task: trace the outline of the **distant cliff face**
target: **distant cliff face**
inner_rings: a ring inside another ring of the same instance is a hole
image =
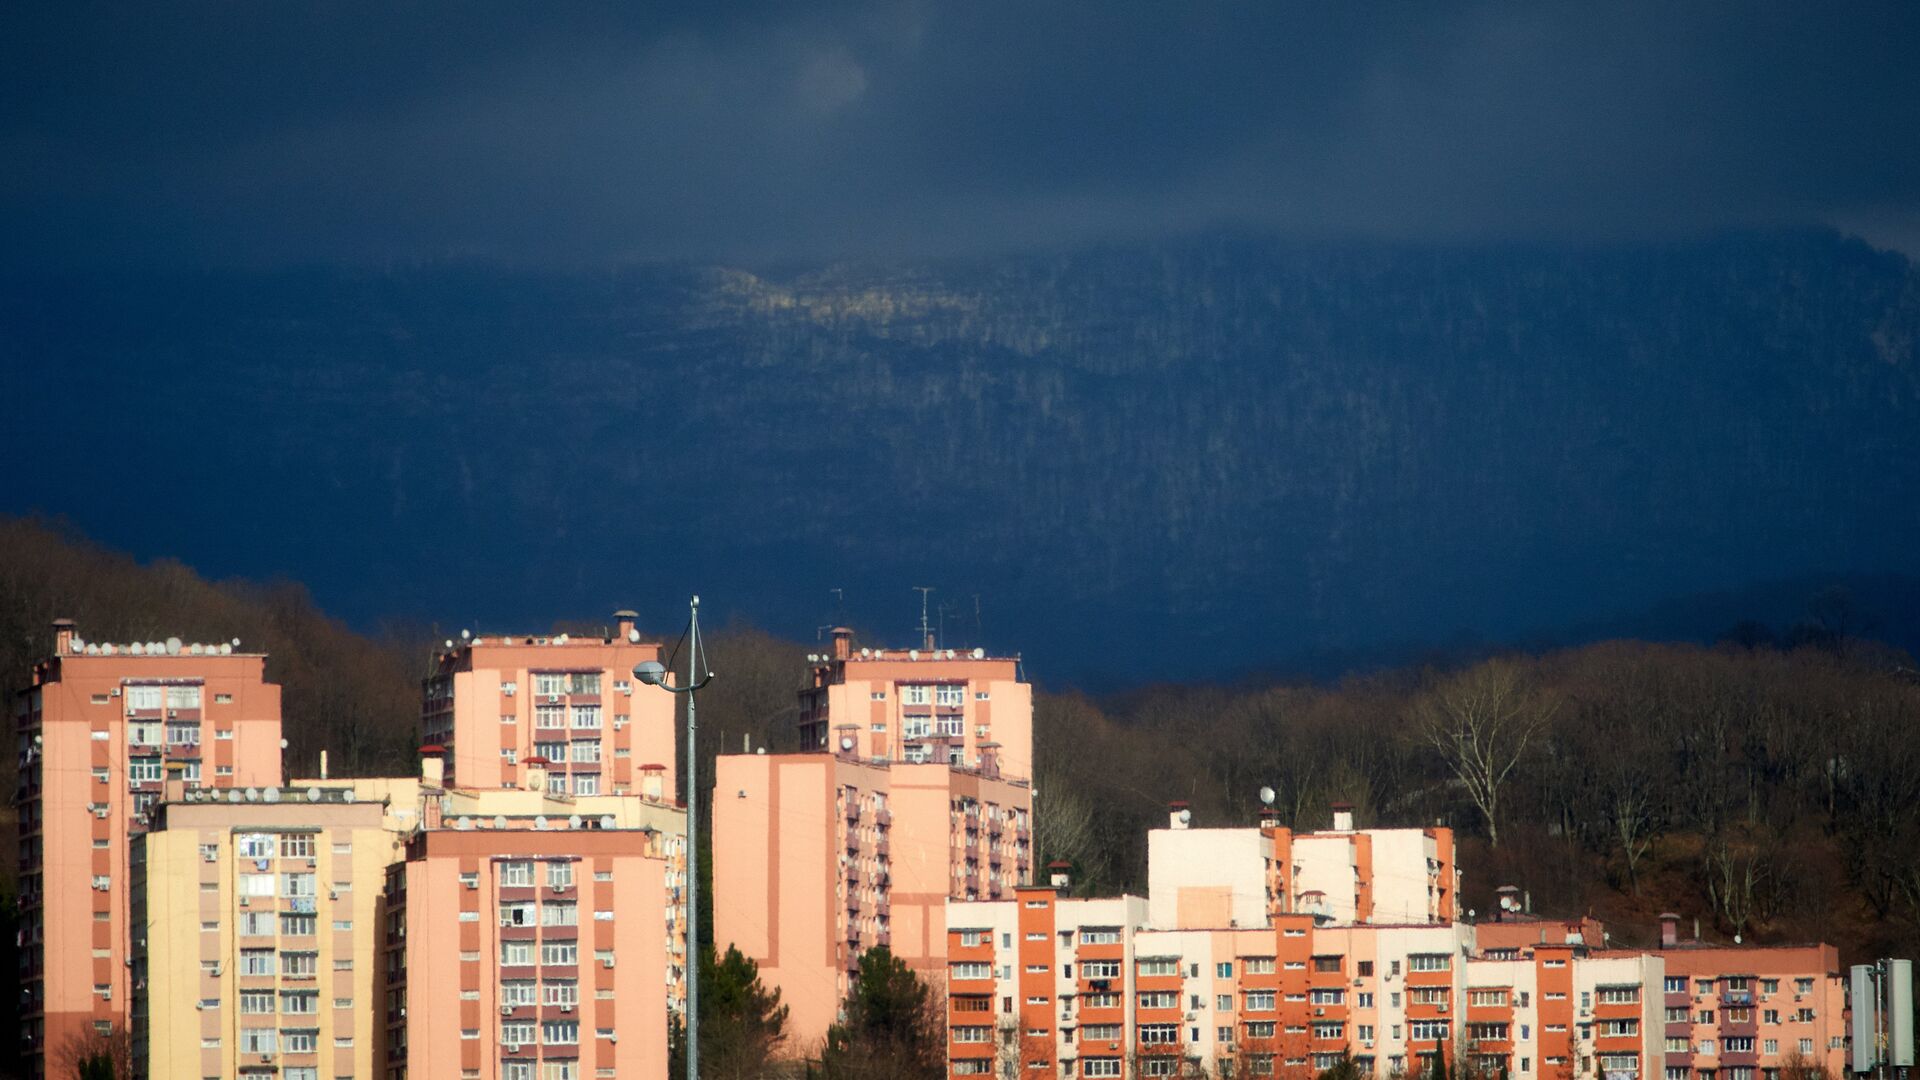
[[[1812,572],[1920,571],[1920,277],[1906,261],[1833,236],[1747,235],[1659,249],[1331,249],[1227,238],[1041,257],[762,273],[690,267],[559,277],[445,266],[381,275],[331,272],[14,281],[3,289],[8,507],[61,511],[110,544],[181,556],[208,572],[297,576],[350,618],[402,614],[499,627],[644,603],[666,624],[677,598],[700,589],[714,606],[799,635],[836,616],[900,641],[919,614],[912,585],[938,586],[950,642],[1024,649],[1041,675],[1154,678],[1397,643],[1504,637],[1594,619],[1682,593]]]

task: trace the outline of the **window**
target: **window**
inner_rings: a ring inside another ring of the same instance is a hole
[[[1082,962],[1081,969],[1082,979],[1114,979],[1120,977],[1120,960],[1089,960]]]
[[[1418,972],[1446,971],[1450,969],[1451,955],[1443,953],[1416,953],[1408,956],[1408,970]],[[1549,967],[1553,962],[1549,961]]]
[[[1638,1003],[1640,999],[1640,987],[1636,985],[1612,985],[1598,987],[1598,1001],[1603,1004],[1625,1004]]]
[[[1597,1026],[1599,1036],[1606,1037],[1637,1036],[1640,1028],[1638,1019],[1606,1019],[1598,1022]]]
[[[1356,1006],[1363,1009],[1369,1009],[1374,1007],[1374,996],[1373,992],[1360,992],[1356,994]]]
[[[1250,990],[1245,992],[1243,1010],[1248,1011],[1273,1011],[1275,1007],[1275,990]]]
[[[240,956],[240,974],[247,976],[273,976],[276,955],[273,949],[242,949]]]
[[[235,840],[235,847],[239,857],[243,859],[263,860],[274,858],[277,847],[275,835],[268,833],[248,833],[238,835]]]
[[[310,834],[282,834],[279,840],[280,857],[285,858],[313,858],[315,854],[314,836]]]
[[[1371,1043],[1374,1039],[1374,1026],[1367,1024],[1358,1024],[1356,1027],[1356,1038],[1364,1044]]]
[[[536,728],[544,730],[558,730],[565,728],[565,711],[563,707],[558,705],[542,705],[535,708]]]
[[[317,1014],[318,1010],[319,994],[313,991],[303,992],[283,992],[281,996],[281,1009],[283,1013],[304,1015]]]
[[[544,1021],[541,1026],[542,1044],[547,1045],[574,1045],[578,1044],[579,1024],[574,1021]]]
[[[1345,995],[1344,989],[1318,988],[1310,991],[1309,998],[1310,1002],[1315,1005],[1340,1005],[1344,1003]]]
[[[127,688],[125,693],[128,710],[143,710],[158,709],[162,707],[162,688],[157,686],[132,686]]]
[[[1810,1038],[1803,1038],[1798,1041],[1798,1052],[1803,1055],[1811,1055],[1814,1051],[1814,1040]]]
[[[1232,961],[1224,961],[1222,962],[1217,962],[1215,968],[1215,977],[1221,979],[1231,979],[1233,966]]]
[[[1809,978],[1796,978],[1794,984],[1794,991],[1796,995],[1804,995],[1812,992],[1813,986],[1813,979]]]
[[[1277,1030],[1277,1021],[1251,1021],[1244,1024],[1248,1039],[1265,1039],[1275,1037]]]
[[[526,966],[532,964],[532,941],[503,941],[500,946],[501,966]]]
[[[1314,956],[1312,960],[1312,970],[1321,973],[1338,973],[1342,971],[1343,956]]]
[[[1120,1007],[1120,994],[1116,992],[1096,992],[1081,995],[1081,1004],[1084,1009],[1115,1008]]]
[[[952,1040],[956,1043],[985,1043],[990,1041],[991,1028],[983,1026],[966,1026],[952,1028]]]
[[[1684,994],[1687,989],[1687,978],[1683,976],[1667,976],[1664,980],[1664,989],[1667,994]]]
[[[1449,1001],[1450,989],[1445,987],[1415,987],[1408,992],[1410,1003],[1418,1005],[1446,1005]]]
[[[316,874],[309,873],[284,873],[280,875],[280,896],[287,898],[311,898],[316,896],[317,884]]]
[[[284,952],[280,954],[281,966],[280,974],[284,977],[292,977],[309,978],[317,975],[317,952]]]
[[[1504,989],[1494,989],[1492,990],[1471,990],[1469,994],[1469,1004],[1473,1006],[1505,1006],[1508,1002],[1508,991]]]
[[[536,984],[531,980],[505,980],[500,983],[500,1001],[502,1005],[516,1007],[534,1005]]]
[[[1243,973],[1250,975],[1275,974],[1275,957],[1242,957]]]
[[[578,964],[578,951],[577,942],[566,941],[564,942],[544,942],[541,946],[541,963],[546,966],[573,966]]]
[[[200,744],[200,725],[195,722],[178,722],[170,721],[165,724],[168,744],[174,746],[196,746]]]
[[[1152,991],[1138,994],[1137,1004],[1140,1009],[1177,1009],[1179,1005],[1179,994],[1174,991]]]
[[[1082,1076],[1090,1078],[1117,1078],[1121,1076],[1121,1059],[1114,1057],[1082,1058]]]
[[[269,991],[247,991],[239,994],[239,1011],[244,1015],[272,1014],[275,1010],[277,1005],[275,993]]]
[[[1148,1077],[1162,1077],[1175,1076],[1180,1060],[1173,1055],[1161,1054],[1146,1057],[1141,1063],[1140,1075]],[[1045,1068],[1045,1062],[1034,1062],[1033,1067]]]
[[[276,1052],[277,1042],[277,1032],[271,1028],[241,1028],[240,1033],[240,1049],[242,1053],[269,1054]]]
[[[1138,1041],[1143,1045],[1170,1045],[1178,1042],[1178,1025],[1167,1023],[1154,1023],[1138,1025]]]
[[[280,933],[286,936],[314,936],[317,931],[317,917],[311,914],[289,913],[280,913]]]
[[[960,707],[964,704],[965,687],[961,685],[941,685],[936,687],[936,704],[940,706],[953,707]]]
[[[1766,1039],[1763,1043],[1763,1053],[1770,1055],[1777,1055],[1779,1051],[1777,1039]]]
[[[904,705],[929,705],[930,689],[927,685],[902,685],[900,689],[901,700]]]
[[[598,705],[583,705],[574,707],[571,714],[571,726],[576,729],[589,730],[598,730],[601,726],[601,711]]]
[[[1751,1053],[1754,1048],[1754,1038],[1750,1036],[1728,1036],[1723,1039],[1723,1051],[1730,1054],[1737,1053]]]
[[[532,862],[515,861],[500,864],[500,882],[502,887],[530,887],[534,883]]]
[[[530,1020],[508,1020],[501,1023],[501,1044],[511,1047],[533,1043],[535,1038],[535,1023]]]
[[[163,727],[160,723],[146,722],[138,722],[127,725],[127,740],[130,746],[157,747],[163,743],[164,737]]]
[[[1445,1041],[1449,1038],[1450,1021],[1440,1020],[1414,1020],[1409,1023],[1409,1039],[1417,1042],[1434,1041]]]
[[[579,998],[577,980],[551,980],[543,985],[544,1004],[551,1006],[573,1006],[578,1004]]]
[[[130,783],[156,782],[163,779],[163,767],[161,759],[157,757],[138,757],[129,759],[127,774]],[[97,779],[105,779],[104,770],[98,770]]]
[[[556,901],[543,904],[540,909],[542,926],[551,927],[576,926],[578,922],[578,905],[572,901]]]
[[[582,773],[574,776],[574,795],[579,796],[590,796],[599,794],[599,775],[591,773]]]
[[[1138,960],[1137,965],[1137,974],[1142,977],[1157,976],[1178,976],[1179,961],[1175,958],[1149,958]]]

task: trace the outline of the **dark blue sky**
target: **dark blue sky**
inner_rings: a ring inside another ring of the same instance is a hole
[[[168,4],[12,4],[0,18],[0,208],[10,262],[302,263],[468,255],[546,265],[635,258],[808,259],[851,253],[906,255],[1126,237],[1233,221],[1303,234],[1405,239],[1657,237],[1728,226],[1829,224],[1914,253],[1920,246],[1920,12],[1913,3],[1502,4],[1146,3],[510,3],[434,0],[259,4],[183,0]]]

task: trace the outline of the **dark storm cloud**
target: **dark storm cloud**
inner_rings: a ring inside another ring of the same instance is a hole
[[[1831,222],[1898,244],[1920,239],[1920,5],[1513,5],[844,3],[804,4],[197,3],[159,5],[14,5],[0,27],[0,205],[17,261],[139,258],[292,261],[467,253],[537,261],[659,256],[736,257],[935,251],[1162,231],[1233,221],[1298,231],[1400,238],[1627,237],[1735,225]]]

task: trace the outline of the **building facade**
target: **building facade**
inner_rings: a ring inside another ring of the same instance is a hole
[[[425,742],[446,748],[448,781],[467,789],[522,788],[529,762],[542,758],[548,785],[556,794],[587,795],[649,794],[672,798],[676,781],[673,695],[668,690],[635,682],[631,669],[640,662],[660,660],[660,646],[639,641],[631,611],[616,612],[614,632],[604,637],[580,637],[563,634],[502,637],[475,636],[454,642],[434,658],[435,672],[424,681],[422,719]]]
[[[712,818],[715,939],[723,949],[730,943],[759,964],[762,981],[779,989],[790,1010],[788,1029],[791,1043],[804,1048],[823,1037],[836,1016],[863,951],[882,944],[924,975],[945,974],[947,900],[1007,897],[1030,874],[1032,799],[1027,784],[946,765],[856,761],[847,755],[809,754],[721,756],[717,761]]]
[[[146,829],[170,769],[187,788],[275,787],[281,780],[280,687],[265,680],[265,655],[239,651],[237,641],[215,644],[180,642],[97,643],[84,640],[70,620],[55,622],[53,654],[33,667],[28,684],[15,697],[20,835],[17,862],[21,911],[22,1044],[28,1048],[32,1076],[46,1075],[49,1061],[92,1036],[110,1036],[126,1028],[131,996],[129,969],[130,842]]]
[[[861,760],[953,764],[1025,780],[1032,778],[1032,688],[1020,678],[1018,657],[990,657],[979,648],[964,654],[931,647],[902,650],[856,648],[851,630],[834,628],[831,654],[811,656],[809,684],[800,694],[799,732],[801,748],[841,752]]]
[[[154,829],[134,841],[133,921],[138,928],[132,951],[135,1074],[144,1077],[309,1080],[375,1076],[384,1052],[385,1027],[374,1022],[381,989],[382,897],[387,869],[400,855],[400,837],[383,825],[384,805],[355,801],[350,790],[271,787],[230,792],[173,790],[159,807]]]

